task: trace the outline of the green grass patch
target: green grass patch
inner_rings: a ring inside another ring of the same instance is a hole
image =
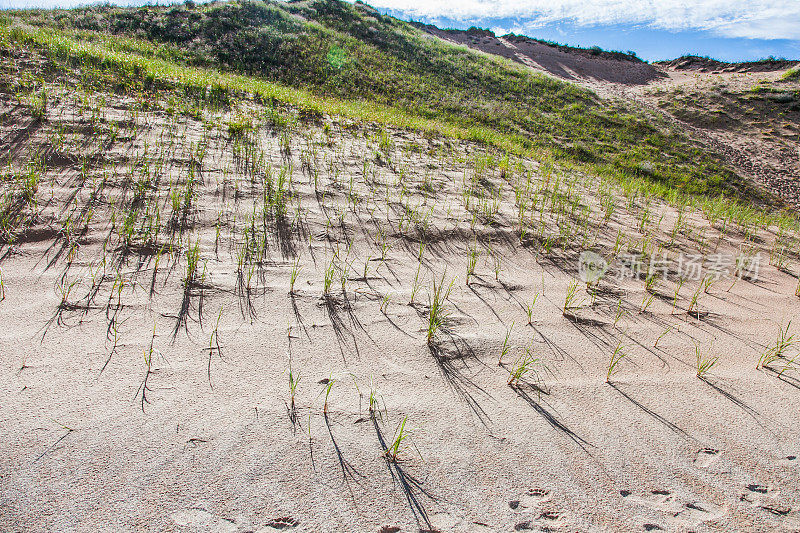
[[[526,80],[526,89],[537,88],[535,97],[550,104],[532,100],[529,106],[507,107],[494,100],[465,100],[461,107],[430,106],[431,95],[421,92],[418,97],[424,105],[408,107],[400,100],[394,105],[361,98],[344,98],[320,93],[319,86],[300,87],[213,66],[203,66],[193,53],[170,43],[162,47],[136,37],[100,33],[90,30],[16,24],[0,26],[0,43],[4,48],[33,47],[45,53],[56,64],[79,73],[88,88],[121,92],[172,91],[180,101],[195,100],[200,105],[227,106],[242,98],[285,104],[312,114],[340,115],[368,122],[484,143],[509,153],[557,163],[564,168],[593,173],[613,179],[627,190],[684,204],[688,196],[704,201],[722,196],[732,206],[745,205],[755,199],[768,202],[772,200],[756,190],[712,155],[699,149],[688,140],[639,114],[597,100],[592,93],[571,85],[530,73],[519,67],[483,57],[476,62],[488,61]],[[351,67],[352,57],[325,49],[325,62],[345,71]],[[456,50],[464,60],[474,61],[474,54],[439,42],[434,45],[441,53]],[[243,133],[247,125],[235,123],[229,128],[232,135]],[[45,12],[73,17],[82,10]],[[547,116],[550,125],[535,123],[541,116]],[[392,23],[407,28],[406,24],[391,18]],[[25,17],[32,18],[40,11],[29,11]],[[499,111],[497,116],[486,111],[491,107]],[[186,8],[151,8],[156,11]],[[92,8],[134,12],[116,8]],[[21,12],[8,12],[17,19]],[[202,9],[214,10],[214,4]]]
[[[657,116],[647,116],[620,103],[602,101],[588,90],[534,72],[508,60],[488,56],[431,37],[413,25],[379,13],[364,4],[322,0],[296,3],[238,1],[162,7],[125,8],[98,6],[77,9],[8,11],[8,15],[40,28],[21,31],[62,56],[94,61],[113,69],[136,69],[151,77],[189,86],[207,86],[243,91],[313,110],[488,143],[516,153],[545,155],[580,165],[592,171],[645,179],[695,195],[725,195],[764,199],[714,154],[696,148],[690,139]]]

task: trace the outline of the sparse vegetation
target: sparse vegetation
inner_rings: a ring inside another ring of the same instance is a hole
[[[324,398],[323,407],[323,413],[328,414],[328,407],[329,397],[334,385],[338,380],[331,375],[327,378],[320,381],[323,386],[321,394]],[[291,389],[291,383],[290,386]]]
[[[408,418],[406,415],[398,425],[395,431],[394,436],[385,453],[385,455],[391,462],[396,462],[402,459],[402,455],[406,454],[407,452],[413,444],[410,432],[405,428]]]
[[[548,369],[540,358],[534,356],[526,347],[525,353],[516,359],[509,372],[509,378],[507,384],[512,387],[519,386],[522,380],[529,378],[533,378],[533,384],[541,393],[542,387],[542,373]]]
[[[562,308],[562,314],[567,315],[575,306],[577,302],[577,294],[579,287],[578,281],[573,280],[568,284],[565,295],[564,302]]]
[[[291,269],[290,273],[289,294],[294,294],[294,288],[299,274],[300,268],[300,257],[298,256],[292,266],[292,271]]]
[[[552,447],[541,464],[609,467],[609,457],[632,457],[628,443],[663,430],[686,431],[780,404],[759,454],[779,457],[771,442],[789,442],[796,419],[792,394],[800,365],[791,324],[800,238],[799,219],[760,187],[753,188],[707,147],[641,105],[602,98],[576,84],[532,73],[527,67],[447,43],[365,5],[328,0],[286,3],[220,2],[134,8],[95,6],[73,10],[8,10],[0,16],[0,133],[12,141],[0,151],[0,321],[5,324],[9,377],[9,440],[59,453],[49,461],[24,461],[33,476],[63,474],[75,451],[105,445],[90,429],[146,409],[142,423],[114,425],[121,441],[140,443],[172,477],[184,451],[240,478],[250,456],[265,459],[257,468],[284,478],[300,465],[321,481],[340,468],[354,505],[365,505],[359,478],[382,491],[390,478],[411,511],[397,527],[433,531],[426,504],[452,492],[450,463],[492,448],[512,465],[515,453]],[[66,416],[59,389],[82,420],[62,447],[44,427],[30,432],[43,416]],[[555,524],[544,507],[527,522],[486,525],[487,529],[617,524],[604,515],[578,522],[567,514]],[[304,529],[365,529],[349,508],[324,519],[300,515]],[[528,469],[497,474],[486,464],[486,484],[499,494],[512,485],[530,487]],[[661,440],[654,453],[670,468],[687,464],[685,438]],[[404,461],[413,447],[408,418],[421,422],[431,463]],[[780,325],[777,341],[749,322],[767,311]],[[749,424],[718,435],[721,447],[750,441],[740,433],[760,430]],[[644,63],[587,49],[581,59],[603,58],[645,68]],[[273,427],[275,407],[285,405],[291,428]],[[585,252],[595,254],[599,269],[587,277],[581,269]],[[710,377],[719,362],[706,338],[725,359],[724,380]],[[230,423],[221,442],[208,414]],[[503,429],[509,422],[525,429],[526,444]],[[528,506],[518,495],[501,494],[512,510]],[[156,336],[155,324],[170,328],[169,340]],[[169,439],[148,433],[160,425],[169,430]],[[447,275],[454,267],[467,276],[464,283]],[[695,363],[685,361],[690,341],[695,343]],[[714,524],[731,529],[729,517],[721,513]],[[490,35],[478,29],[467,33],[477,41]],[[632,483],[639,480],[636,461],[630,461]],[[725,399],[709,403],[696,390]],[[579,419],[594,408],[594,425]],[[587,452],[592,461],[565,461]],[[243,518],[263,520],[262,508]],[[595,390],[604,369],[608,386]],[[753,95],[773,94],[762,83]],[[98,470],[89,453],[86,473]],[[323,489],[318,508],[332,501]],[[343,384],[353,378],[357,396]],[[403,413],[389,426],[389,413]]]
[[[453,285],[453,280],[447,287],[445,282],[446,274],[446,269],[438,281],[435,277],[432,282],[432,288],[429,293],[428,308],[427,337],[427,344],[432,344],[438,331],[445,325],[448,313],[445,303],[449,295]]]
[[[711,369],[717,365],[718,361],[718,357],[712,357],[707,355],[703,355],[700,346],[696,342],[695,347],[695,365],[697,377],[704,378]]]
[[[466,284],[469,285],[470,276],[474,276],[474,274],[480,254],[476,246],[470,248],[468,252],[468,256],[466,276]]]
[[[527,320],[527,325],[532,325],[533,310],[539,295],[539,293],[536,293],[530,304],[525,303],[525,310],[528,321]]]
[[[297,390],[301,377],[299,374],[294,372],[291,365],[290,365],[288,369],[288,383],[290,396],[290,400],[289,405],[290,409],[295,409],[295,399]],[[327,394],[331,391],[329,386],[326,391],[326,405],[327,403]]]
[[[779,327],[777,338],[774,345],[764,352],[759,358],[756,368],[768,368],[778,361],[785,358],[786,351],[797,343],[796,342],[794,334],[789,335],[789,330],[791,326],[791,320],[784,328]]]
[[[507,355],[510,349],[509,344],[509,340],[513,327],[513,323],[507,328],[506,332],[501,349],[500,355],[498,361],[498,365],[502,366],[503,362],[503,358]]]
[[[617,345],[611,355],[608,366],[606,377],[606,383],[610,382],[611,378],[618,370],[619,363],[627,356],[627,353],[625,352],[621,342],[617,344]]]
[[[321,2],[310,5],[272,3],[258,4],[214,3],[192,13],[198,19],[189,32],[162,32],[159,28],[186,17],[187,7],[151,7],[153,18],[138,21],[135,9],[84,8],[56,21],[48,11],[14,12],[35,26],[31,29],[0,27],[3,40],[36,45],[58,58],[92,62],[123,77],[135,70],[145,75],[125,80],[133,85],[165,77],[193,89],[212,87],[211,98],[225,104],[240,90],[325,113],[353,115],[376,122],[415,127],[484,142],[520,153],[544,149],[558,157],[611,176],[652,180],[651,185],[666,183],[659,194],[674,186],[690,194],[721,193],[758,196],[758,191],[736,176],[717,156],[692,154],[688,139],[678,132],[663,133],[655,118],[641,117],[621,105],[600,104],[589,91],[481,55],[455,53],[449,45],[429,39],[419,29],[386,16],[369,22],[375,33],[366,32],[365,16],[357,7],[338,2]],[[333,77],[328,52],[333,47],[352,50],[345,60],[337,59]],[[225,19],[231,40],[218,38],[214,24]],[[389,70],[398,82],[387,86],[379,76]],[[489,101],[496,111],[487,115],[478,111]],[[268,22],[271,28],[253,39],[252,34]],[[272,82],[243,77],[240,73],[255,74]],[[459,102],[456,108],[440,106],[442,101]],[[297,14],[317,24],[298,23]],[[601,153],[591,148],[598,143],[605,147]],[[241,131],[242,124],[235,121],[233,131]],[[238,49],[226,43],[247,43]],[[318,95],[334,95],[338,100],[322,98]],[[555,137],[567,140],[561,144],[552,141]],[[355,92],[362,100],[349,100]],[[533,135],[547,129],[548,136]],[[420,113],[434,119],[419,119]],[[520,130],[522,134],[499,133]],[[110,28],[115,35],[101,33]],[[218,65],[223,72],[211,70]]]

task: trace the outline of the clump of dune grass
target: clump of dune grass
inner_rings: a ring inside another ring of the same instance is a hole
[[[571,281],[568,285],[566,291],[564,300],[562,308],[562,314],[565,316],[569,315],[571,309],[575,307],[577,303],[577,296],[579,285],[579,281]]]
[[[299,275],[300,267],[300,257],[298,256],[292,266],[289,276],[289,294],[294,295],[295,293],[294,288]]]
[[[240,115],[227,122],[227,128],[229,135],[233,138],[240,138],[242,137],[254,129],[253,122],[251,118],[241,115]]]
[[[368,402],[368,410],[371,418],[374,419],[381,417],[386,410],[384,405],[383,410],[381,407],[382,402],[381,397],[374,385],[372,378],[371,377],[370,384]]]
[[[409,417],[405,416],[396,428],[392,441],[384,452],[386,458],[393,462],[397,462],[402,459],[402,457],[413,445],[413,447],[421,457],[421,455],[413,442],[412,436],[410,431],[406,429],[406,424]]]
[[[703,355],[699,344],[695,343],[695,354],[696,358],[695,362],[696,374],[698,378],[704,378],[711,369],[717,365],[718,361],[718,357],[714,357]]]
[[[543,390],[541,386],[543,382],[542,374],[549,370],[541,358],[533,355],[527,347],[525,353],[518,358],[511,367],[507,384],[511,387],[518,387],[523,380],[533,379],[533,384],[539,391]]]
[[[793,346],[796,342],[794,334],[789,335],[789,331],[791,324],[790,320],[785,328],[779,327],[777,338],[775,344],[765,351],[759,358],[756,368],[768,368],[776,362],[785,358],[785,354],[786,350]]]
[[[446,269],[440,280],[434,279],[432,289],[429,294],[428,320],[427,324],[426,339],[429,345],[434,342],[436,334],[445,324],[449,312],[445,306],[445,302],[448,298],[454,282],[452,280],[447,287],[445,283]]]
[[[540,293],[537,292],[532,300],[530,304],[526,303],[524,304],[525,308],[526,315],[528,320],[527,325],[533,326],[532,320],[533,310]]]
[[[618,371],[618,367],[623,358],[624,358],[628,355],[624,350],[621,342],[619,342],[613,351],[611,355],[609,363],[607,368],[606,383],[610,383],[611,377]]]

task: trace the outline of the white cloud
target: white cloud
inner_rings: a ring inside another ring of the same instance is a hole
[[[418,18],[446,17],[457,20],[523,19],[528,28],[556,22],[569,21],[583,26],[617,24],[639,24],[667,30],[706,30],[722,36],[768,39],[800,39],[800,2],[795,0],[680,0],[465,0],[372,0],[368,2],[375,7],[402,10],[408,15]]]
[[[491,21],[505,19],[501,24],[508,25],[508,19],[517,19],[512,29],[531,29],[558,22],[570,22],[582,26],[621,24],[633,24],[674,31],[687,30],[704,30],[723,37],[800,40],[800,0],[364,0],[374,7],[399,10],[409,17],[435,19],[440,17],[468,22],[478,20],[491,27],[499,26]],[[94,0],[0,0],[0,8],[49,7],[70,7],[92,3]],[[169,3],[183,0],[110,0],[117,5],[140,5],[146,3]]]

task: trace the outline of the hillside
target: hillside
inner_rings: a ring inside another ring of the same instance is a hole
[[[602,83],[645,84],[665,76],[658,68],[642,61],[634,55],[617,52],[611,52],[596,48],[583,49],[530,38],[525,36],[510,34],[498,37],[491,32],[449,30],[443,30],[430,25],[418,25],[424,31],[453,43],[467,46],[485,53],[506,58],[524,65],[538,72],[545,73],[556,78],[570,81],[591,80]]]
[[[698,139],[717,148],[733,166],[794,206],[800,206],[800,147],[797,142],[800,131],[800,84],[789,75],[784,63],[783,68],[772,71],[749,70],[764,67],[743,65],[724,71],[681,79],[681,70],[673,71],[674,82],[647,88],[640,97],[690,129]]]
[[[740,140],[780,120],[794,121],[795,74],[775,72],[753,92],[749,74],[733,73],[719,93],[668,69],[642,86],[603,81],[604,93],[576,74],[572,81],[432,35],[434,31],[380,15],[366,5],[327,1],[5,11],[0,16],[0,469],[0,531],[463,532],[795,531],[800,527],[800,364],[795,323],[800,295],[800,224],[789,195],[751,174],[716,136],[698,142],[721,123]],[[593,55],[531,40],[529,46],[591,62]],[[596,59],[636,69],[653,66],[613,54]],[[767,137],[772,146],[791,147],[789,127]],[[776,179],[792,180],[775,165]]]
[[[217,68],[262,77],[285,85],[307,89],[317,95],[386,105],[405,114],[422,117],[464,130],[464,136],[478,140],[488,140],[519,153],[534,152],[588,166],[594,171],[621,177],[642,176],[653,182],[692,194],[731,194],[750,198],[762,196],[725,164],[721,157],[708,150],[698,150],[682,132],[657,117],[619,102],[600,101],[594,93],[503,60],[452,47],[409,24],[377,13],[366,5],[321,0],[313,2],[271,3],[220,3],[141,10],[101,7],[74,10],[10,13],[25,22],[42,28],[58,28],[59,38],[93,42],[102,47],[194,66]],[[126,41],[109,40],[108,35],[126,36]],[[154,41],[168,46],[154,48]]]
[[[784,71],[798,65],[798,61],[779,59],[765,59],[760,61],[744,62],[725,62],[706,57],[693,56],[689,55],[667,61],[658,62],[655,64],[677,70],[692,70],[717,73],[730,72],[763,72]]]

